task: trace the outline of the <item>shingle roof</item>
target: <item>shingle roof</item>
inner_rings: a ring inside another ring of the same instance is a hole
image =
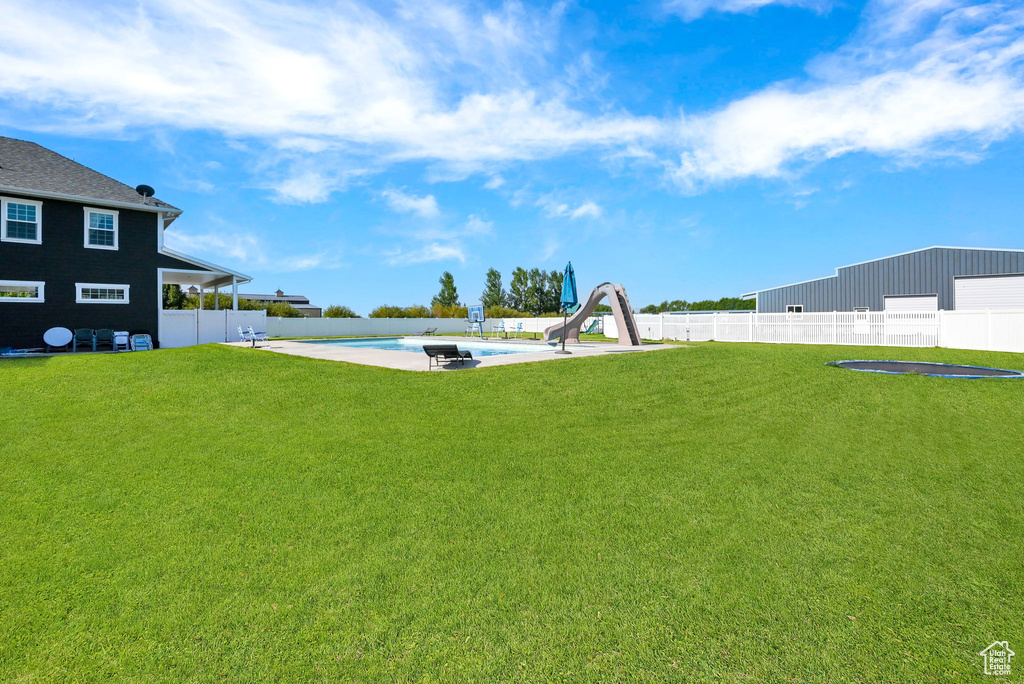
[[[176,211],[182,211],[155,198],[145,198],[133,188],[39,145],[32,142],[0,136],[0,185],[23,189],[29,192],[33,191],[80,197],[109,202],[133,204]]]

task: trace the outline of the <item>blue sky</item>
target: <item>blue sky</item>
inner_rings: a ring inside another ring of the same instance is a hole
[[[624,283],[634,307],[670,299],[715,298],[830,274],[836,266],[937,244],[1023,249],[1024,8],[1019,2],[768,0],[643,0],[639,2],[282,2],[275,0],[171,0],[125,3],[0,0],[5,29],[0,46],[0,134],[33,140],[129,184],[153,184],[160,198],[185,210],[167,234],[170,246],[256,277],[248,291],[304,293],[317,305],[344,304],[365,315],[377,304],[429,304],[442,270],[452,271],[463,302],[477,302],[488,267],[500,269],[507,282],[514,266],[560,269],[572,259],[583,290],[606,280]]]

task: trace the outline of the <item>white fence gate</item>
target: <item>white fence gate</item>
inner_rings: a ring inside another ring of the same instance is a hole
[[[239,339],[237,328],[239,325],[244,329],[250,326],[259,331],[265,330],[266,316],[264,311],[204,310],[163,310],[160,317],[158,337],[161,348],[183,347],[199,344],[235,341]]]
[[[655,340],[664,339],[681,340],[885,346],[926,347],[939,346],[957,348],[999,351],[1024,352],[1024,311],[994,311],[894,311],[803,313],[715,313],[641,314],[636,316],[638,329],[644,339]],[[605,336],[617,337],[614,318],[605,317]]]

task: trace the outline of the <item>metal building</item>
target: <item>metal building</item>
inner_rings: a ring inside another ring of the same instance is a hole
[[[935,246],[838,268],[833,276],[743,294],[744,299],[756,298],[758,313],[905,310],[933,310],[1024,309],[1024,250],[964,248]]]

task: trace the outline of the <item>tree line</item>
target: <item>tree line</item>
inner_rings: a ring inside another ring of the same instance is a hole
[[[709,311],[752,310],[756,309],[756,301],[732,297],[727,297],[717,300],[703,300],[692,302],[681,300],[664,301],[659,304],[652,304],[644,307],[638,312],[644,314],[683,311]]]

